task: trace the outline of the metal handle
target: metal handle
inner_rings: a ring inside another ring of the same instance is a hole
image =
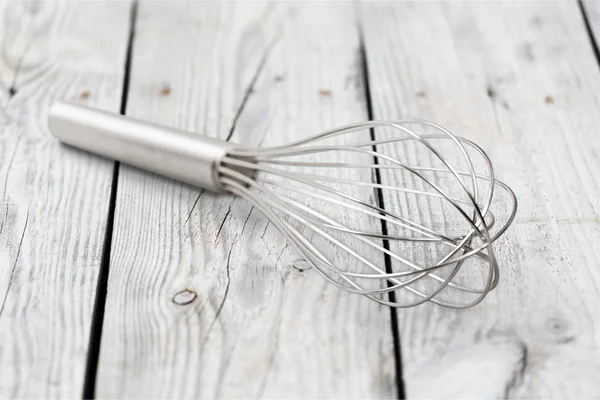
[[[224,191],[218,179],[216,166],[232,147],[229,143],[201,135],[161,126],[112,113],[66,102],[57,102],[52,106],[49,116],[49,128],[53,135],[66,144],[175,179],[216,192]]]

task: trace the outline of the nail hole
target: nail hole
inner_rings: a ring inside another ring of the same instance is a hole
[[[160,93],[163,96],[167,96],[171,94],[171,90],[170,86],[166,83],[165,82],[162,86]]]

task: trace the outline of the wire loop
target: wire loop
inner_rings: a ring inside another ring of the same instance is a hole
[[[352,293],[362,294],[379,303],[393,307],[410,307],[429,302],[452,308],[466,308],[478,304],[498,284],[499,269],[492,245],[506,230],[516,216],[517,198],[508,186],[496,179],[491,161],[485,152],[470,140],[456,136],[437,124],[419,120],[398,121],[368,121],[345,126],[285,145],[256,149],[233,149],[217,167],[220,183],[228,192],[245,198],[264,214],[311,266],[335,286]],[[490,209],[498,188],[508,197],[508,214],[501,223]],[[374,139],[374,129],[384,130],[381,138]],[[483,164],[481,172],[474,167]]]

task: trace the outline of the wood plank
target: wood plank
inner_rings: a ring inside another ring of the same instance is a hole
[[[326,283],[315,271],[300,271],[292,267],[299,259],[269,222],[245,201],[229,196],[218,196],[124,166],[120,173],[107,300],[97,389],[99,397],[224,397],[394,397],[396,389],[390,311],[361,296],[347,294]],[[291,4],[197,2],[189,3],[140,3],[127,114],[197,132],[251,145],[282,143],[341,124],[367,118],[356,22],[352,3]],[[382,263],[381,254],[373,254]]]
[[[492,157],[498,176],[514,189],[520,201],[516,223],[495,246],[501,269],[501,284],[481,305],[463,312],[428,304],[398,313],[402,346],[404,378],[408,397],[452,397],[591,398],[600,396],[600,335],[600,296],[598,289],[600,282],[600,198],[597,130],[600,123],[599,105],[600,75],[577,2],[479,3],[364,3],[363,22],[375,119],[396,119],[414,117],[432,120],[480,144]],[[506,213],[506,204],[501,197],[496,209]],[[386,183],[394,183],[389,175],[381,175]],[[405,200],[399,199],[389,205],[397,207]],[[419,209],[424,214],[432,210]]]
[[[81,396],[96,286],[102,250],[113,169],[113,162],[62,146],[50,135],[46,123],[48,108],[57,99],[80,101],[117,112],[120,104],[123,68],[127,42],[129,9],[127,2],[110,3],[56,2],[3,2],[0,17],[1,58],[0,65],[0,271],[0,398],[75,398]]]

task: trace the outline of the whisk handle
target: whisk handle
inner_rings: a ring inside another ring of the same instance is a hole
[[[57,102],[51,108],[49,115],[49,128],[53,135],[61,141],[69,145],[146,170],[216,192],[223,192],[216,170],[218,164],[231,148],[229,143],[201,135],[161,126],[112,113],[80,105],[64,102]]]

